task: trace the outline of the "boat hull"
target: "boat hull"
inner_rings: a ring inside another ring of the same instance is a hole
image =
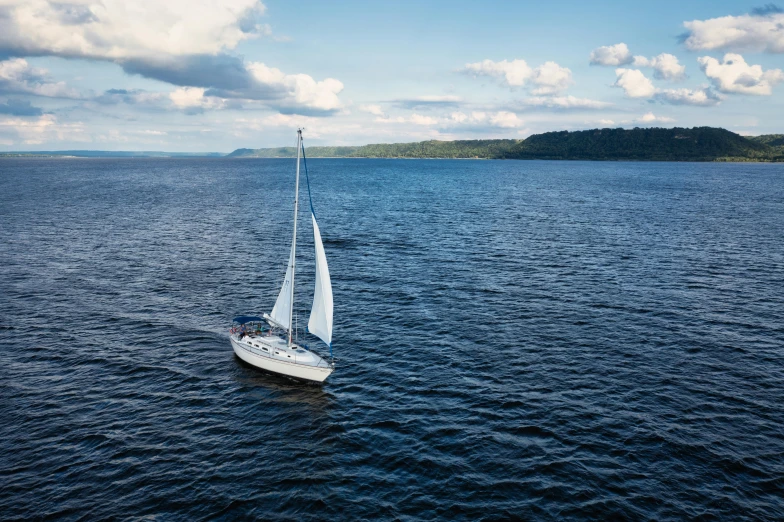
[[[284,361],[268,356],[258,355],[247,348],[232,337],[230,339],[234,352],[240,359],[253,366],[267,371],[311,382],[322,383],[335,369],[330,366],[311,366]]]

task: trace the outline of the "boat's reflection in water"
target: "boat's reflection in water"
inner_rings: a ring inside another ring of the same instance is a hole
[[[334,400],[334,395],[325,390],[323,384],[300,380],[258,368],[241,360],[235,353],[234,361],[242,370],[234,374],[234,379],[242,386],[252,388],[251,395],[255,395],[262,400],[283,403],[296,403],[311,408],[314,412],[319,411],[327,413]]]

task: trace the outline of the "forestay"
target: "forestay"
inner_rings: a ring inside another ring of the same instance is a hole
[[[314,236],[316,272],[313,304],[308,325],[308,331],[318,337],[328,345],[331,345],[333,318],[333,297],[330,276],[319,228],[314,215],[311,213]]]

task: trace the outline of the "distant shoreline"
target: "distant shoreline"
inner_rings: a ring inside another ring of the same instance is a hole
[[[474,158],[432,157],[422,158],[400,157],[314,156],[308,156],[309,159],[329,160],[394,160],[464,161],[546,161],[626,163],[642,162],[647,163],[721,163],[744,164],[773,164],[784,163],[784,159],[721,158],[713,159],[625,159],[545,158]],[[221,160],[293,160],[293,157],[253,157],[249,156],[233,157],[228,155],[218,156],[128,156],[88,156],[46,155],[13,155],[0,153],[0,161],[7,159],[19,159],[96,160],[106,159],[125,160],[161,160],[184,159]]]
[[[784,135],[768,135],[753,137],[744,137],[721,128],[696,127],[691,129],[675,128],[595,129],[575,132],[563,131],[533,135],[523,140],[508,139],[441,141],[434,140],[414,143],[374,144],[358,146],[312,146],[305,149],[307,156],[314,158],[475,159],[528,159],[551,160],[727,162],[784,162]],[[227,157],[248,158],[295,158],[296,150],[292,147],[237,149]]]
[[[596,129],[575,132],[563,131],[532,135],[524,140],[510,139],[441,141],[434,140],[410,143],[374,144],[355,146],[312,146],[305,149],[307,156],[313,159],[464,159],[469,160],[500,159],[589,161],[697,162],[768,163],[784,162],[784,134],[744,137],[721,128],[696,127],[691,129],[675,128]],[[255,149],[238,149],[228,154],[215,152],[197,153],[149,151],[96,151],[84,150],[0,152],[0,158],[169,158],[294,159],[297,153],[293,146]]]

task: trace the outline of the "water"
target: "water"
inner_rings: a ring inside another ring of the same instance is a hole
[[[313,195],[333,278],[335,309],[334,346],[339,368],[323,387],[306,386],[256,371],[235,359],[226,333],[232,316],[270,310],[283,276],[290,238],[293,168],[290,160],[156,159],[5,159],[0,162],[0,507],[1,518],[121,519],[506,519],[784,519],[784,165],[479,161],[311,160]],[[298,283],[298,324],[308,319],[313,272],[309,216],[303,211]]]

